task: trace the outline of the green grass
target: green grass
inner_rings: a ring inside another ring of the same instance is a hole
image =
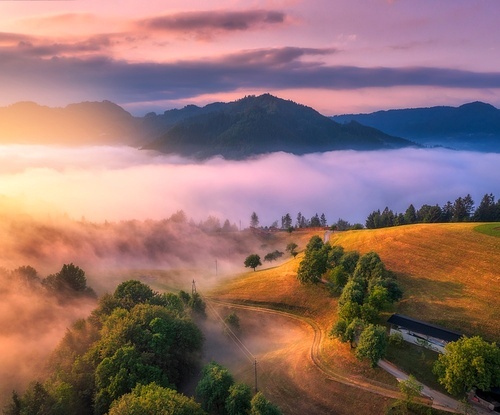
[[[387,351],[386,359],[406,373],[414,376],[419,381],[430,387],[435,389],[443,393],[447,393],[441,384],[439,384],[436,377],[431,370],[439,354],[428,349],[405,342],[401,346],[389,345]]]
[[[491,223],[479,225],[474,228],[475,231],[481,233],[491,236],[498,237],[500,237],[500,223],[496,222],[498,223]]]

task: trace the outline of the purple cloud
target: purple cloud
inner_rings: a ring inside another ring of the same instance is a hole
[[[37,56],[43,52],[48,53],[48,48],[30,52],[30,46],[26,45],[15,50],[8,48],[0,49],[0,82],[8,89],[9,83],[22,84],[27,97],[19,96],[23,92],[16,89],[7,92],[22,99],[37,99],[30,90],[46,91],[41,95],[46,96],[56,88],[68,92],[73,91],[75,96],[84,91],[83,99],[109,99],[123,103],[129,102],[184,99],[204,94],[235,91],[241,88],[258,89],[314,88],[336,90],[347,90],[372,87],[415,86],[429,86],[455,88],[500,88],[500,72],[485,73],[447,68],[419,67],[407,67],[401,68],[379,67],[331,66],[318,62],[302,61],[304,57],[332,54],[336,50],[325,48],[303,48],[293,47],[247,50],[213,59],[187,60],[164,63],[145,62],[141,63],[132,63],[95,54],[87,58],[67,57],[54,57],[45,60]],[[73,45],[75,49],[97,49],[109,40],[102,38],[92,42]],[[53,45],[53,52],[65,50],[67,45]]]
[[[139,27],[155,30],[171,32],[182,32],[207,33],[207,31],[240,31],[249,30],[264,25],[285,23],[286,17],[285,13],[277,11],[261,10],[248,10],[246,11],[208,11],[186,12],[144,19],[137,22]]]

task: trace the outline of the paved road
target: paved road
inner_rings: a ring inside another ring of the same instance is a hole
[[[450,412],[456,412],[463,413],[462,405],[460,402],[450,397],[428,387],[422,384],[423,388],[422,395],[431,398],[433,401],[433,407]],[[390,363],[384,360],[379,360],[378,366],[394,376],[399,380],[407,380],[409,375]],[[473,406],[478,415],[491,415],[492,412],[476,405]]]

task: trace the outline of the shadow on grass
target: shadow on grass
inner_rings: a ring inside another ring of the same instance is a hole
[[[464,295],[464,284],[453,281],[440,281],[430,278],[419,278],[406,274],[397,274],[397,280],[402,286],[404,293],[403,297],[405,298],[411,297],[414,293],[421,297],[425,296],[427,300],[437,300],[442,301],[448,299],[459,298]]]

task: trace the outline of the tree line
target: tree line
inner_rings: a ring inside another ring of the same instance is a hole
[[[56,297],[59,301],[63,302],[68,301],[74,298],[83,297],[98,298],[95,292],[91,287],[87,285],[87,280],[84,271],[79,267],[71,263],[62,265],[61,270],[44,278],[39,276],[36,269],[28,265],[19,267],[9,272],[12,279],[17,281],[23,285],[28,287],[32,290],[45,292]]]
[[[366,228],[371,229],[418,223],[432,223],[465,222],[469,221],[476,222],[493,222],[500,221],[500,200],[495,203],[495,197],[492,193],[484,195],[477,209],[474,209],[475,203],[469,193],[464,197],[458,197],[453,203],[449,201],[442,206],[424,204],[417,210],[412,203],[404,213],[398,213],[393,211],[387,207],[382,211],[378,210],[371,212],[366,219]]]
[[[289,212],[281,217],[281,224],[276,219],[270,226],[270,228],[273,228],[291,231],[294,229],[308,228],[323,227],[327,227],[327,219],[324,213],[319,216],[317,212],[309,219],[300,212],[297,215],[295,222]],[[260,221],[258,216],[256,212],[252,212],[250,219],[250,226],[253,228],[258,228],[260,225]]]
[[[350,251],[346,252],[342,246],[332,246],[328,243],[324,243],[318,235],[311,237],[306,247],[303,258],[299,265],[297,277],[302,284],[325,282],[334,296],[340,294],[338,305],[338,319],[330,334],[344,342],[350,342],[351,346],[356,345],[356,356],[360,358],[366,358],[374,365],[383,357],[387,345],[386,330],[384,326],[378,325],[380,312],[387,309],[391,304],[401,299],[402,292],[393,274],[386,269],[378,254],[371,252],[361,255],[356,251]]]

